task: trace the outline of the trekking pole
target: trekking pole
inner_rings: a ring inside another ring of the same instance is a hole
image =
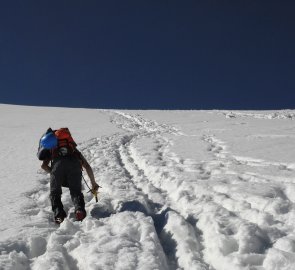
[[[91,192],[95,198],[96,202],[98,202],[98,196],[97,198],[98,191],[96,190],[91,189],[87,183],[82,173],[82,177],[85,183],[89,190],[87,193]],[[100,186],[97,187],[102,188]]]

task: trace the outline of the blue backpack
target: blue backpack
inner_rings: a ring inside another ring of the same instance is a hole
[[[37,156],[39,160],[43,160],[50,159],[51,157],[51,149],[54,148],[54,131],[50,128],[48,128],[48,130],[42,136],[39,141],[39,145],[37,153]],[[56,142],[57,144],[57,140],[55,137]]]

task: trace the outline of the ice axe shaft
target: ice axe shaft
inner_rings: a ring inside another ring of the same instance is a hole
[[[98,192],[99,191],[91,189],[87,183],[83,175],[82,176],[82,177],[85,183],[89,190],[88,192],[91,192],[95,198],[96,202],[98,202],[98,196],[97,198]],[[102,188],[100,186],[97,187]]]
[[[96,202],[98,202],[98,197],[97,196],[98,192],[96,191],[92,191],[94,190],[91,191],[93,195],[95,198]]]

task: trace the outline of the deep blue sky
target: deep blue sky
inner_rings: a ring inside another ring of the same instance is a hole
[[[295,108],[295,1],[289,0],[231,0],[153,1],[142,0],[128,1],[71,0],[65,1],[45,0],[39,1],[9,0],[0,3],[0,103],[75,107],[146,109],[266,109]]]

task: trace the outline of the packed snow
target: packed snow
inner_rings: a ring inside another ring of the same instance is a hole
[[[0,223],[0,270],[47,269],[55,270],[134,269],[147,270],[151,269],[220,270],[295,270],[295,113],[291,110],[275,111],[144,111],[73,109],[0,105],[1,154],[0,159],[1,214]],[[69,192],[65,187],[62,198],[68,217],[60,226],[54,224],[49,199],[49,176],[40,169],[40,162],[36,156],[39,138],[49,128],[69,127],[81,151],[93,167],[96,180],[102,187],[99,191],[97,204],[84,183],[87,217],[81,222],[75,221]]]

